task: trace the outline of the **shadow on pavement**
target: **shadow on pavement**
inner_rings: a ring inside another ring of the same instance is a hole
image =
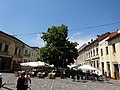
[[[81,80],[79,81],[76,82],[86,83],[89,81],[87,80]]]
[[[120,86],[119,84],[116,84],[111,82],[107,82],[107,83],[112,84],[116,86]]]
[[[13,90],[13,89],[6,87],[1,87],[8,90]]]

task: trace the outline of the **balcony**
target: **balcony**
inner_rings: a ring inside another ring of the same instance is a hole
[[[8,55],[8,52],[0,51],[0,55]]]

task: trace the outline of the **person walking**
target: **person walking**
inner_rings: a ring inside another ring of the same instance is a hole
[[[75,79],[76,73],[76,72],[72,67],[71,72],[72,80],[75,81],[76,77]]]
[[[25,87],[24,82],[25,84],[25,73],[24,71],[18,79],[17,82],[17,90],[26,90]]]
[[[77,78],[78,83],[80,79],[80,70],[77,70],[76,76]]]
[[[24,81],[25,89],[26,90],[29,88],[29,89],[31,88],[27,86],[31,85],[31,81],[30,76],[28,73],[26,73],[25,78],[25,83]]]

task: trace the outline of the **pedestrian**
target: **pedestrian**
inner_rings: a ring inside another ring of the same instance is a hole
[[[25,87],[24,82],[25,84],[25,73],[24,71],[18,79],[17,82],[17,90],[26,90]]]
[[[72,80],[75,81],[76,72],[72,67],[71,72]]]
[[[25,78],[25,83],[24,81],[25,89],[26,90],[31,87],[28,86],[31,85],[31,81],[30,76],[28,73],[26,73]]]
[[[80,70],[77,70],[76,76],[77,78],[78,83],[80,79]]]
[[[2,86],[2,74],[0,72],[0,89]]]
[[[104,81],[107,81],[107,72],[105,72],[104,75]]]

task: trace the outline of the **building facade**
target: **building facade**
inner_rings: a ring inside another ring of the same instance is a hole
[[[0,70],[18,70],[20,66],[21,61],[22,62],[31,61],[37,61],[37,54],[38,52],[29,46],[27,45],[23,42],[15,37],[1,31],[0,32]]]
[[[119,30],[115,32],[113,32],[106,38],[99,43],[100,60],[100,68],[102,71],[103,76],[106,71],[107,75],[108,76],[115,79],[119,79],[120,77],[120,66],[119,68],[120,62],[120,35]]]
[[[31,46],[25,45],[24,44],[23,51],[23,58],[22,62],[30,62],[37,61],[37,56],[38,52],[33,48],[29,47]]]
[[[16,38],[1,31],[0,32],[0,70],[5,70],[12,69],[16,67],[17,69],[17,63],[19,63],[22,59],[22,48],[24,44],[24,43],[19,40]]]
[[[108,75],[107,76],[111,76],[111,71],[110,73],[111,68],[110,65],[111,67],[110,62],[111,64],[109,57],[109,52],[110,54],[109,49],[107,38],[108,39],[109,38],[109,36],[103,40],[99,42],[99,52],[100,56],[99,54],[100,60],[100,70],[102,71],[102,75],[104,75],[105,71]],[[109,73],[110,74],[108,74],[108,73]]]
[[[96,68],[100,70],[100,56],[99,47],[99,43],[110,35],[110,33],[108,32],[106,33],[101,35],[97,35],[97,37],[94,41],[92,38],[90,42],[88,42],[88,43],[85,47],[84,45],[84,49],[83,47],[82,49],[83,45],[80,49],[79,51],[78,49],[79,53],[78,51],[79,55],[76,62],[79,62],[76,64],[87,64],[91,65],[91,66]]]
[[[78,51],[79,55],[76,61],[77,63],[78,64],[82,64],[80,65],[87,64],[88,64],[94,67],[99,68],[99,59],[98,46],[98,40],[97,39],[95,40],[91,39],[91,42],[88,42],[88,44],[85,44],[81,47],[80,47]]]
[[[92,66],[96,68],[99,68],[99,59],[98,46],[98,41],[96,37],[96,40],[93,41],[92,39],[91,42],[88,42],[88,46],[87,44],[85,55],[86,55],[86,61],[85,59],[86,64],[90,64]]]
[[[40,48],[38,47],[30,47],[37,51],[37,61],[41,60],[40,59]]]
[[[76,62],[77,66],[78,64],[82,65],[85,64],[86,55],[85,54],[85,47],[88,45],[86,44],[82,45],[78,50],[78,54],[79,54],[77,58]]]
[[[110,55],[109,53],[109,59],[111,63],[110,64],[111,70],[110,68],[111,72],[111,77],[116,79],[120,79],[120,30],[117,31],[112,33],[108,40],[107,39],[108,43]]]
[[[112,78],[119,79],[120,77],[120,30],[118,30],[118,31],[110,33],[111,32],[108,32],[104,34],[98,36],[98,38],[96,38],[96,40],[89,42],[87,46],[86,46],[82,49],[79,51],[79,55],[77,59],[78,64],[84,62],[82,63],[89,64],[94,67],[100,70],[103,76],[104,75],[106,71],[107,75],[108,76]],[[84,56],[86,58],[83,58],[83,54]]]

